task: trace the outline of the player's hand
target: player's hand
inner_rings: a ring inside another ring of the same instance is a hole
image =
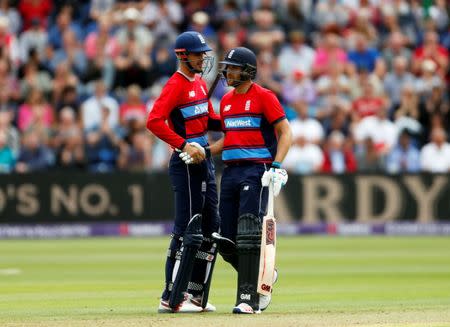
[[[197,143],[195,142],[191,142],[193,143],[186,143],[186,144],[179,156],[186,164],[194,164],[199,163],[205,159],[205,149]]]
[[[287,183],[288,179],[288,175],[286,171],[286,170],[279,168],[272,167],[267,172],[266,170],[261,179],[262,185],[263,187],[267,187],[272,181],[273,185],[274,196],[278,196],[282,187]]]

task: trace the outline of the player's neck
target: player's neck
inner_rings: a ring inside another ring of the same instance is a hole
[[[235,88],[235,93],[238,94],[245,94],[249,90],[252,85],[252,81],[246,81],[242,83]]]
[[[193,80],[195,77],[195,73],[190,70],[189,68],[184,65],[180,65],[178,71],[187,77],[188,79]]]

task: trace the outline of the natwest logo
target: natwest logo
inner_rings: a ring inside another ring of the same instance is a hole
[[[251,127],[252,125],[252,123],[250,119],[236,119],[232,120],[225,120],[225,124],[226,128],[234,128],[247,127]]]

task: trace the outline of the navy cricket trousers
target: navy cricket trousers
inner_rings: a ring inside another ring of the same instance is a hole
[[[173,234],[177,236],[183,236],[189,221],[195,214],[202,214],[202,230],[204,236],[209,237],[212,232],[218,231],[220,219],[218,213],[218,199],[214,164],[212,159],[207,159],[200,164],[186,165],[179,157],[177,152],[174,152],[170,160],[169,167],[169,173],[175,197],[175,220],[173,230]]]
[[[244,214],[252,214],[258,217],[263,217],[266,211],[268,196],[268,192],[267,188],[263,188],[261,184],[261,178],[266,169],[266,164],[248,163],[243,163],[239,164],[233,164],[229,165],[224,169],[221,181],[220,204],[219,209],[221,221],[220,225],[221,235],[234,241],[236,240],[237,227],[238,217]]]

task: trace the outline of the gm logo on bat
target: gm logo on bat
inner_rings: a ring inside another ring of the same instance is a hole
[[[266,284],[262,284],[261,287],[261,289],[265,291],[270,292],[271,288],[272,287]]]
[[[266,223],[266,245],[274,244],[275,242],[275,234],[274,221],[272,220],[267,220]]]

